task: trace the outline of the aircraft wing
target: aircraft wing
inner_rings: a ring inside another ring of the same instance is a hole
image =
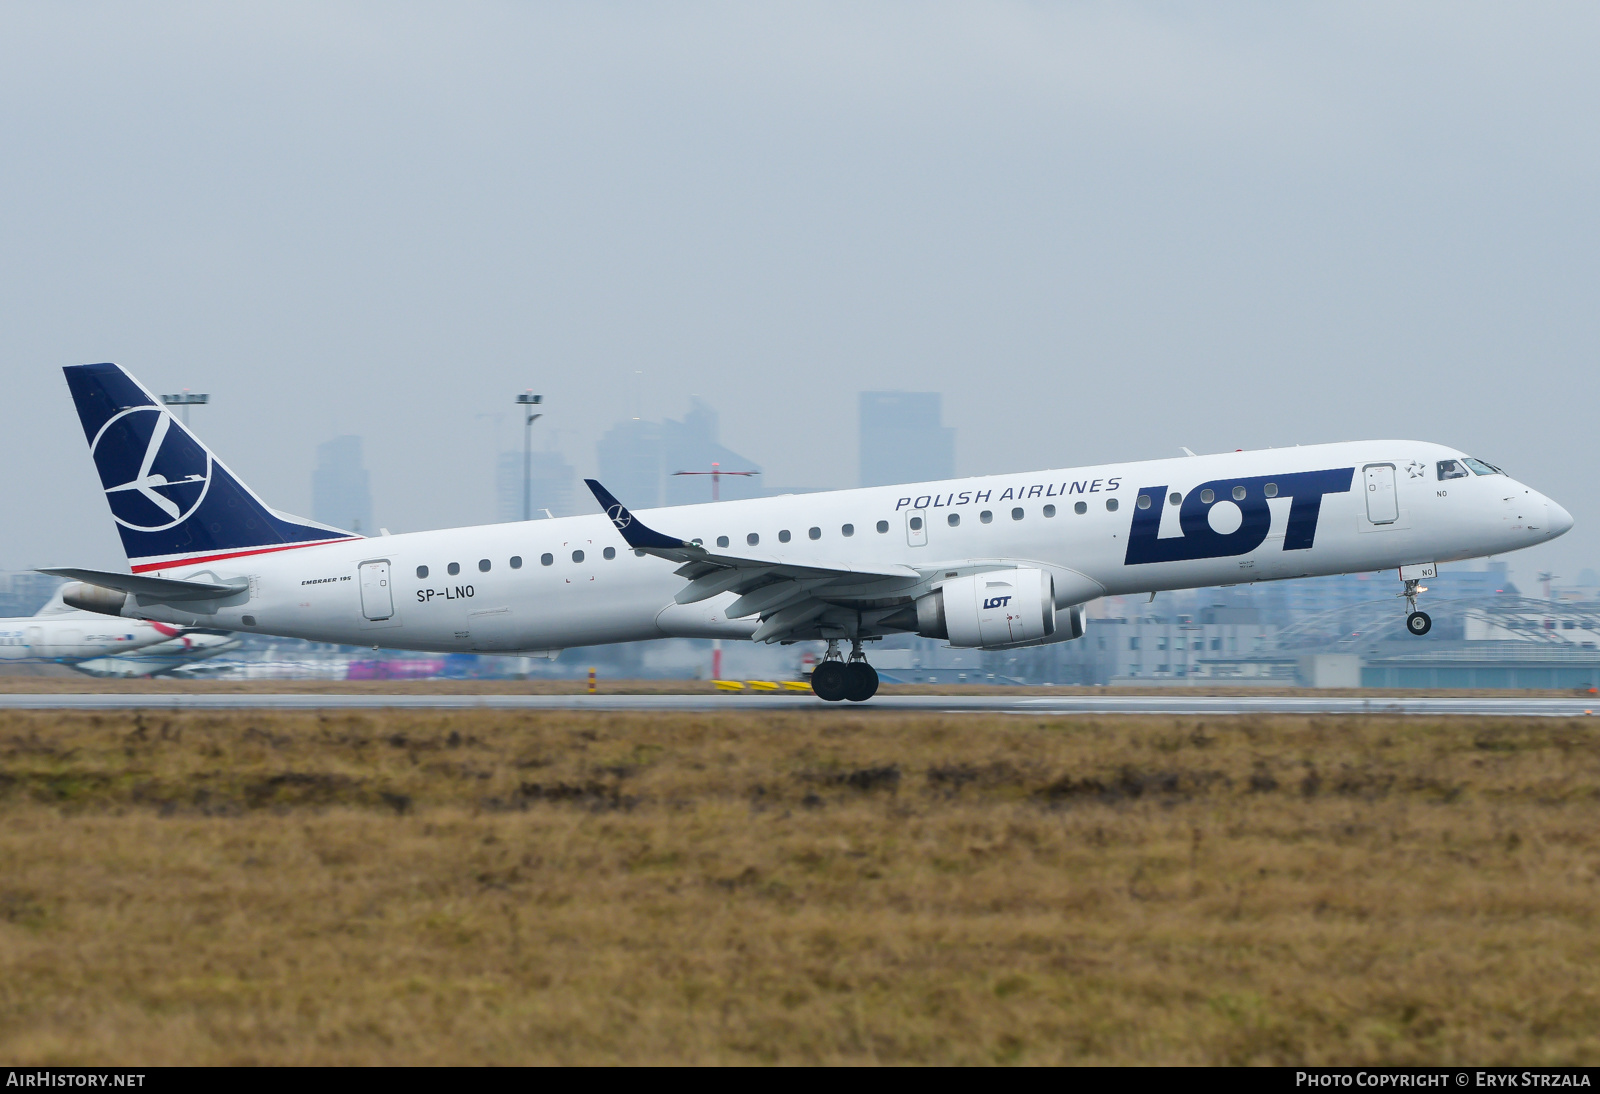
[[[756,641],[783,641],[816,636],[829,622],[830,615],[847,630],[860,622],[859,603],[904,599],[909,590],[925,579],[923,574],[910,566],[860,567],[818,562],[801,557],[761,553],[733,553],[705,548],[699,540],[681,540],[647,527],[597,481],[584,480],[630,548],[682,564],[675,572],[689,582],[675,596],[676,603],[689,605],[730,591],[738,597],[725,612],[730,619],[758,615],[763,620],[751,638]]]

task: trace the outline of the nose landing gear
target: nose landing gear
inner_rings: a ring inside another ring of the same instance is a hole
[[[1405,591],[1400,594],[1406,601],[1408,612],[1406,623],[1408,632],[1419,637],[1427,634],[1431,629],[1431,617],[1426,613],[1416,609],[1416,597],[1427,588],[1422,586],[1419,579],[1404,579]]]
[[[863,702],[873,697],[878,689],[879,679],[876,672],[865,659],[859,639],[852,639],[852,650],[848,662],[844,661],[838,647],[838,639],[830,639],[825,657],[812,672],[812,689],[819,698],[831,702],[845,700]]]

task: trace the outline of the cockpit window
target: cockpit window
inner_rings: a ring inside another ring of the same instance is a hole
[[[1500,469],[1483,461],[1468,457],[1464,457],[1463,461],[1474,473],[1481,476],[1503,474]]]
[[[1441,481],[1468,477],[1468,471],[1459,461],[1451,459],[1438,461],[1437,466],[1437,477]]]

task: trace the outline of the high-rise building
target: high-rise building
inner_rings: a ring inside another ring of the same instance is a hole
[[[529,458],[528,494],[532,519],[540,519],[548,515],[556,517],[573,515],[581,510],[574,508],[575,469],[554,450],[532,451]],[[520,452],[502,452],[497,459],[495,479],[498,521],[513,522],[524,520],[524,454]]]
[[[362,466],[361,437],[346,434],[317,446],[317,465],[313,474],[312,519],[349,531],[371,534],[377,530],[373,524],[369,472]]]
[[[864,487],[954,478],[955,474],[955,429],[941,425],[941,394],[932,392],[876,391],[860,393],[860,485]]]
[[[661,505],[692,504],[711,500],[711,487],[704,475],[674,477],[674,471],[711,471],[714,462],[723,471],[760,471],[761,467],[718,443],[718,416],[710,406],[696,396],[684,420],[656,422],[633,420],[621,422],[608,431],[597,445],[600,481],[628,506],[641,509]],[[765,492],[759,476],[729,476],[720,479],[719,490],[721,500],[761,497]]]
[[[63,583],[61,578],[30,571],[15,572],[0,572],[0,617],[32,616],[52,598],[57,588]]]

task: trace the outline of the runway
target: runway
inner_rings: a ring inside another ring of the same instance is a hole
[[[68,694],[0,694],[0,710],[456,710],[696,712],[857,711],[944,713],[995,713],[1044,716],[1086,714],[1240,715],[1265,713],[1343,715],[1378,714],[1566,717],[1591,715],[1600,709],[1600,700],[1564,697],[1454,697],[1380,698],[1295,696],[1037,695],[884,695],[863,704],[825,703],[811,695],[626,694],[574,695],[163,693],[76,693]]]

